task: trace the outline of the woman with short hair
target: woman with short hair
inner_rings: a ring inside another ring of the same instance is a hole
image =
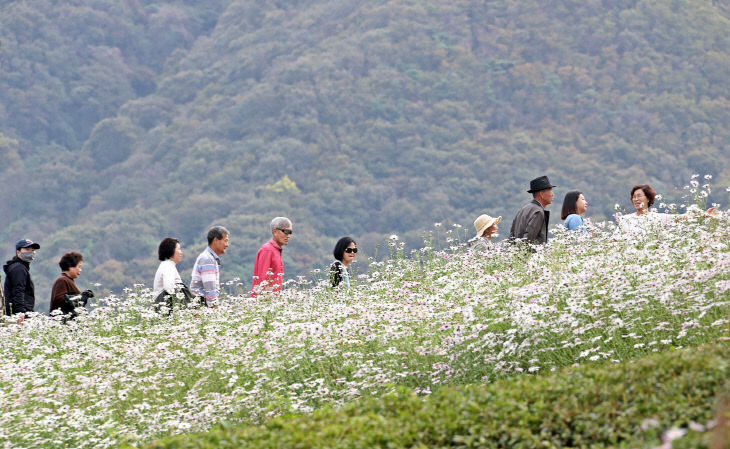
[[[354,260],[358,251],[357,245],[353,238],[349,237],[344,237],[339,239],[333,251],[333,254],[336,260],[330,265],[330,280],[332,287],[336,287],[342,283],[349,289],[350,287],[350,276],[348,270],[349,266]]]
[[[582,214],[587,210],[588,204],[582,192],[576,190],[567,192],[564,198],[561,213],[561,219],[564,220],[564,226],[568,229],[573,231],[578,230],[585,230]]]
[[[184,285],[175,265],[182,260],[183,254],[178,239],[168,237],[162,240],[158,248],[158,257],[160,261],[154,280],[153,287],[154,295],[157,296],[164,290],[171,295],[175,293],[176,288]]]
[[[649,213],[649,209],[654,203],[656,196],[656,192],[649,184],[640,184],[634,186],[631,191],[631,195],[630,196],[632,203],[636,209],[636,215],[643,215]]]
[[[76,284],[75,279],[79,277],[82,271],[82,266],[84,262],[82,254],[75,252],[68,252],[63,255],[58,264],[62,272],[58,278],[54,282],[52,289],[50,307],[50,312],[60,309],[63,314],[70,314],[74,312],[74,305],[66,301],[66,295],[77,295],[82,293]]]
[[[647,231],[653,226],[660,225],[665,226],[679,219],[685,219],[689,217],[691,213],[679,214],[670,214],[651,211],[649,208],[653,205],[657,195],[655,190],[649,184],[639,184],[632,187],[630,198],[637,213],[627,214],[619,217],[619,223],[623,231],[633,233],[642,233]],[[711,217],[716,215],[715,208],[711,207],[704,213]]]

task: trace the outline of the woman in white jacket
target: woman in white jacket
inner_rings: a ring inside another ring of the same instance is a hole
[[[691,213],[679,214],[673,214],[661,213],[653,211],[650,208],[654,203],[656,196],[655,190],[649,184],[640,184],[634,186],[631,191],[631,201],[637,212],[629,214],[620,217],[619,222],[621,229],[625,232],[636,234],[641,234],[651,230],[658,226],[665,227],[680,219],[688,219]],[[717,215],[713,206],[705,212],[705,215],[711,217]]]

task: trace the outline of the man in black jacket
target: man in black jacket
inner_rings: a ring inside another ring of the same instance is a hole
[[[5,307],[5,311],[9,315],[32,312],[35,304],[34,290],[34,286],[29,272],[30,264],[35,258],[35,250],[39,249],[40,245],[24,238],[16,243],[16,256],[7,262],[3,267],[6,277],[4,285]]]
[[[549,221],[549,211],[544,210],[546,206],[552,203],[554,195],[552,190],[555,186],[551,184],[547,176],[542,176],[531,181],[529,193],[533,193],[533,200],[522,207],[513,221],[511,229],[510,238],[513,242],[516,239],[524,239],[531,243],[546,243],[548,238],[547,233]]]

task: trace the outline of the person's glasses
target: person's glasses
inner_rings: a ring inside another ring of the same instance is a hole
[[[277,229],[287,235],[291,235],[293,232],[294,231],[290,229],[276,228]]]
[[[358,248],[346,248],[345,251],[345,253],[349,253],[347,254],[353,253],[357,254],[358,250]]]

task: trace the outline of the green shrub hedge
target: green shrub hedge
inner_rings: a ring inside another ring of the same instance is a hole
[[[719,344],[686,350],[667,352],[619,364],[605,364],[565,369],[537,376],[525,375],[488,384],[445,387],[424,399],[405,389],[399,389],[381,398],[364,400],[337,408],[326,408],[309,415],[292,415],[275,418],[261,425],[223,425],[207,433],[173,436],[150,444],[148,448],[235,448],[244,447],[267,448],[477,448],[560,448],[649,447],[658,445],[663,432],[672,427],[688,427],[690,422],[705,423],[712,421],[716,395],[724,389],[730,370],[728,345]],[[706,441],[706,437],[688,436],[691,441]]]

